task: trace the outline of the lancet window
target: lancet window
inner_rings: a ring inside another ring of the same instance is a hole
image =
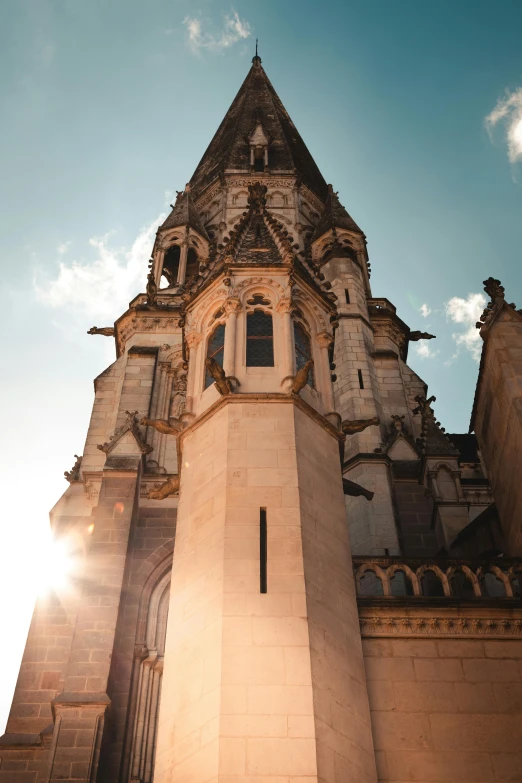
[[[247,332],[246,367],[274,367],[273,333],[273,323],[271,315],[261,310],[256,310],[247,314]]]
[[[213,331],[209,339],[207,347],[207,358],[213,358],[222,368],[224,357],[225,329],[225,324],[220,324]],[[205,380],[205,389],[209,387],[214,381],[211,375],[206,371]]]
[[[295,356],[296,372],[303,368],[308,361],[312,358],[312,353],[310,337],[301,323],[294,320],[294,334]],[[313,368],[310,368],[308,375],[308,384],[313,387],[314,385],[314,377]]]

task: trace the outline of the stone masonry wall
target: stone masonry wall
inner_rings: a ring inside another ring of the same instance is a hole
[[[453,639],[371,638],[363,641],[379,781],[390,783],[519,783],[522,779],[522,640]]]
[[[485,353],[475,406],[474,426],[481,452],[485,461],[504,533],[508,546],[508,553],[512,556],[522,556],[522,531],[520,510],[522,505],[522,483],[520,479],[522,472],[522,321],[499,321],[492,326],[484,348]]]

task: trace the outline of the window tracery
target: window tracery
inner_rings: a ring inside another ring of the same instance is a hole
[[[247,313],[246,367],[274,367],[273,333],[273,326],[272,315],[261,309],[256,309],[252,312]]]

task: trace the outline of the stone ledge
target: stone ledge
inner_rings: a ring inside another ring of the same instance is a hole
[[[260,393],[253,393],[239,394],[235,393],[223,396],[204,411],[183,430],[180,435],[180,442],[184,439],[188,433],[193,431],[227,404],[262,403],[267,404],[291,404],[296,406],[340,442],[344,442],[346,436],[337,429],[333,424],[298,395],[274,392]]]
[[[51,703],[54,706],[69,706],[73,707],[82,706],[108,706],[111,704],[111,700],[105,692],[62,692],[55,697]]]

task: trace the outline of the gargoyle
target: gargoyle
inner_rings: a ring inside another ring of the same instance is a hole
[[[88,330],[87,334],[94,335],[114,336],[115,332],[114,327],[105,327],[99,328],[95,326]]]
[[[213,357],[207,357],[205,360],[205,365],[208,372],[215,381],[215,385],[220,395],[225,396],[233,392],[232,379],[227,377],[226,376],[224,370],[216,361]]]
[[[408,339],[411,341],[417,341],[427,339],[435,339],[435,336],[426,332],[418,331],[410,331]]]
[[[369,419],[354,420],[350,421],[346,420],[342,422],[342,430],[344,434],[350,435],[355,434],[361,432],[370,426],[379,424],[381,420],[377,417],[373,417]]]
[[[157,292],[157,286],[154,279],[154,274],[151,270],[147,276],[146,294],[147,296],[147,304],[152,305],[156,304]]]
[[[365,497],[365,498],[370,501],[374,498],[374,493],[370,491],[358,484],[350,480],[343,478],[343,490],[345,495],[356,497],[361,496]]]
[[[164,419],[150,419],[144,416],[140,421],[140,425],[150,426],[152,427],[162,434],[179,434],[182,427],[181,422],[177,419],[172,418],[168,421]]]
[[[301,390],[306,386],[308,379],[310,371],[313,367],[313,360],[309,359],[305,364],[296,374],[293,379],[292,385],[290,391],[291,394],[298,395]]]
[[[161,500],[179,492],[180,479],[178,475],[172,477],[155,489],[149,490],[148,497],[150,499],[156,499]]]

